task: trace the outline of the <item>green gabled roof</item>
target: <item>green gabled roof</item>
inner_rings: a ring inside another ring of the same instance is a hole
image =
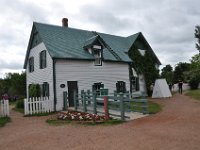
[[[94,57],[90,54],[83,50],[84,44],[86,39],[91,38],[89,37],[95,36],[92,33],[87,31],[69,28],[57,26],[50,25],[38,23],[34,23],[35,26],[39,34],[40,34],[41,38],[50,54],[52,58],[60,58],[83,59],[94,59]]]
[[[103,45],[103,59],[106,61],[115,61],[128,62],[132,62],[127,53],[130,48],[133,44],[134,42],[137,38],[139,33],[132,35],[128,37],[124,37],[106,34],[92,31],[81,30],[68,27],[57,26],[34,22],[30,39],[25,60],[24,67],[25,69],[28,59],[28,57],[31,47],[34,36],[33,31],[38,33],[38,36],[45,45],[49,53],[52,58],[65,59],[77,59],[94,60],[94,56],[85,50],[86,47],[92,45],[95,41],[99,40]]]
[[[87,38],[84,44],[84,47],[89,47],[93,45],[98,39],[98,35],[93,35],[95,36],[89,38],[88,40]]]

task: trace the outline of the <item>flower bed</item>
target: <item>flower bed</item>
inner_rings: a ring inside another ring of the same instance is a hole
[[[58,119],[62,120],[77,121],[90,121],[97,122],[101,121],[99,122],[103,121],[102,122],[106,120],[107,120],[105,116],[103,115],[92,114],[84,112],[74,111],[70,110],[72,111],[62,112],[60,112],[57,117]],[[111,119],[113,118],[108,118]]]

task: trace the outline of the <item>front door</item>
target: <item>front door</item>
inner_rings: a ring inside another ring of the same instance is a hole
[[[77,81],[69,81],[67,82],[68,84],[68,95],[69,107],[73,107],[74,105],[74,95],[73,94],[75,90],[77,94],[78,92],[78,90]]]

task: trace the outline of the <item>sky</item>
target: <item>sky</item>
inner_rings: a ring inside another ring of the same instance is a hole
[[[162,64],[161,68],[169,64],[173,67],[180,62],[189,62],[192,56],[198,53],[195,47],[196,40],[194,36],[195,25],[200,25],[200,0],[108,0],[33,0],[1,0],[0,3],[0,78],[5,77],[5,74],[9,72],[22,72],[24,61],[33,22],[38,22],[56,25],[61,25],[62,18],[68,18],[69,27],[105,33],[122,36],[128,36],[141,31],[161,62]]]

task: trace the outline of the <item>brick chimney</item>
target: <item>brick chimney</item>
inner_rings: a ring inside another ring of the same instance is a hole
[[[62,26],[64,27],[68,27],[68,19],[67,18],[63,18],[62,21]]]

